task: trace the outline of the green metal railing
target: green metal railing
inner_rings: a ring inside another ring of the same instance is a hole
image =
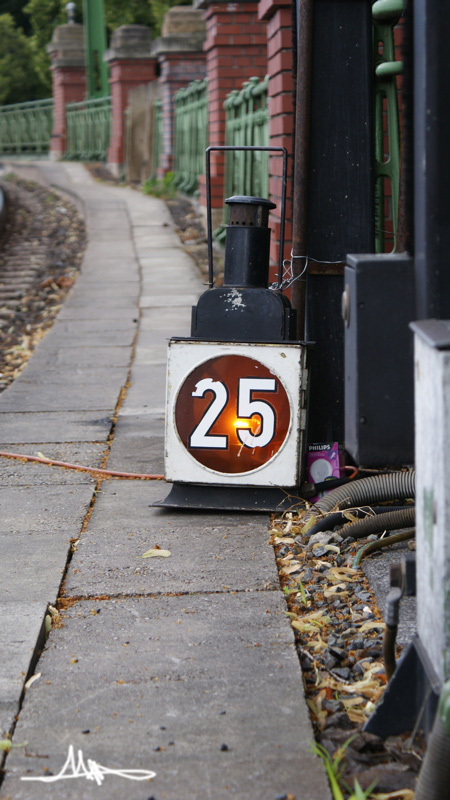
[[[245,82],[241,91],[233,90],[227,97],[224,104],[226,112],[226,145],[231,146],[269,146],[269,118],[267,104],[268,76],[263,80],[253,77]],[[225,177],[225,187],[226,197],[236,194],[242,194],[263,197],[268,197],[268,152],[228,152],[226,156]]]
[[[254,76],[244,83],[242,89],[230,92],[224,103],[226,114],[226,146],[269,146],[269,118],[267,105],[268,75],[262,80]],[[268,198],[269,193],[268,180],[269,152],[230,151],[226,153],[225,168],[225,197],[236,195],[248,195]],[[228,211],[224,209],[223,223],[214,232],[214,238],[223,244]]]
[[[53,123],[53,98],[15,104],[0,107],[0,153],[4,155],[31,154],[48,154]]]
[[[198,191],[198,176],[204,173],[205,165],[205,151],[208,145],[208,98],[207,79],[194,81],[186,87],[179,90],[175,96],[175,132],[174,165],[175,181],[180,190],[189,194]]]
[[[157,170],[160,164],[163,142],[163,127],[162,106],[162,102],[159,98],[154,101],[154,123],[153,132],[152,155],[152,177],[156,178]]]
[[[396,78],[402,72],[403,63],[395,60],[394,36],[393,29],[403,12],[404,0],[376,0],[372,6],[373,24],[373,46],[375,70],[375,244],[376,252],[385,252],[389,236],[393,237],[392,253],[396,251],[397,246],[400,162],[400,143],[399,120]],[[392,233],[387,229],[389,222],[392,226]],[[390,202],[391,207],[390,212],[386,207]]]
[[[96,161],[106,161],[107,153],[111,135],[112,111],[111,97],[102,97],[66,105],[67,135],[67,147],[64,159],[69,160]]]

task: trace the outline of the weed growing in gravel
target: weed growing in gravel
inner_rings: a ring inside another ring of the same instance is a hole
[[[173,172],[168,172],[162,179],[150,178],[145,181],[142,186],[142,190],[144,194],[160,198],[165,200],[172,199],[176,196],[177,192],[175,181],[175,176]]]

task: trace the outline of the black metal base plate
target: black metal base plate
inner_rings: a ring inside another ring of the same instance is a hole
[[[372,715],[364,726],[364,730],[377,735],[384,739],[388,737],[412,731],[416,728],[423,731],[427,737],[430,733],[437,707],[442,686],[419,637],[415,636],[406,648],[386,689],[380,702]]]
[[[210,510],[248,511],[266,513],[288,511],[298,506],[302,502],[299,496],[298,489],[260,488],[174,483],[169,494],[164,500],[150,504],[155,507],[168,508]]]

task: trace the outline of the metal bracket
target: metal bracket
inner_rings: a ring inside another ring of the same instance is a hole
[[[380,702],[372,715],[364,726],[363,730],[377,735],[384,739],[390,736],[421,729],[427,736],[431,730],[442,688],[442,685],[436,674],[429,658],[417,634],[409,644],[399,660],[392,678],[387,686]]]

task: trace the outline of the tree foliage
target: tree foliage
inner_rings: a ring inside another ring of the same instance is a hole
[[[16,102],[16,100],[4,99],[12,96],[30,100],[51,95],[51,83],[50,60],[45,47],[50,43],[54,28],[67,22],[66,4],[68,0],[29,0],[26,4],[21,0],[0,0],[0,20],[4,19],[1,30],[0,53],[0,103]],[[127,24],[140,24],[150,27],[153,38],[159,37],[164,16],[172,5],[191,4],[191,0],[104,0],[105,17],[108,39],[117,27]],[[77,8],[76,21],[82,23],[82,0],[75,0]],[[24,80],[25,64],[27,68],[28,78]],[[3,40],[7,46],[3,47]]]
[[[17,26],[22,29],[26,36],[30,35],[31,30],[30,27],[30,23],[28,15],[24,13],[23,7],[25,6],[24,0],[0,0],[0,14],[10,14],[13,18]]]
[[[29,99],[42,97],[42,88],[34,66],[30,41],[24,34],[22,30],[16,26],[13,17],[8,13],[0,15],[0,104],[10,104],[25,101]]]

